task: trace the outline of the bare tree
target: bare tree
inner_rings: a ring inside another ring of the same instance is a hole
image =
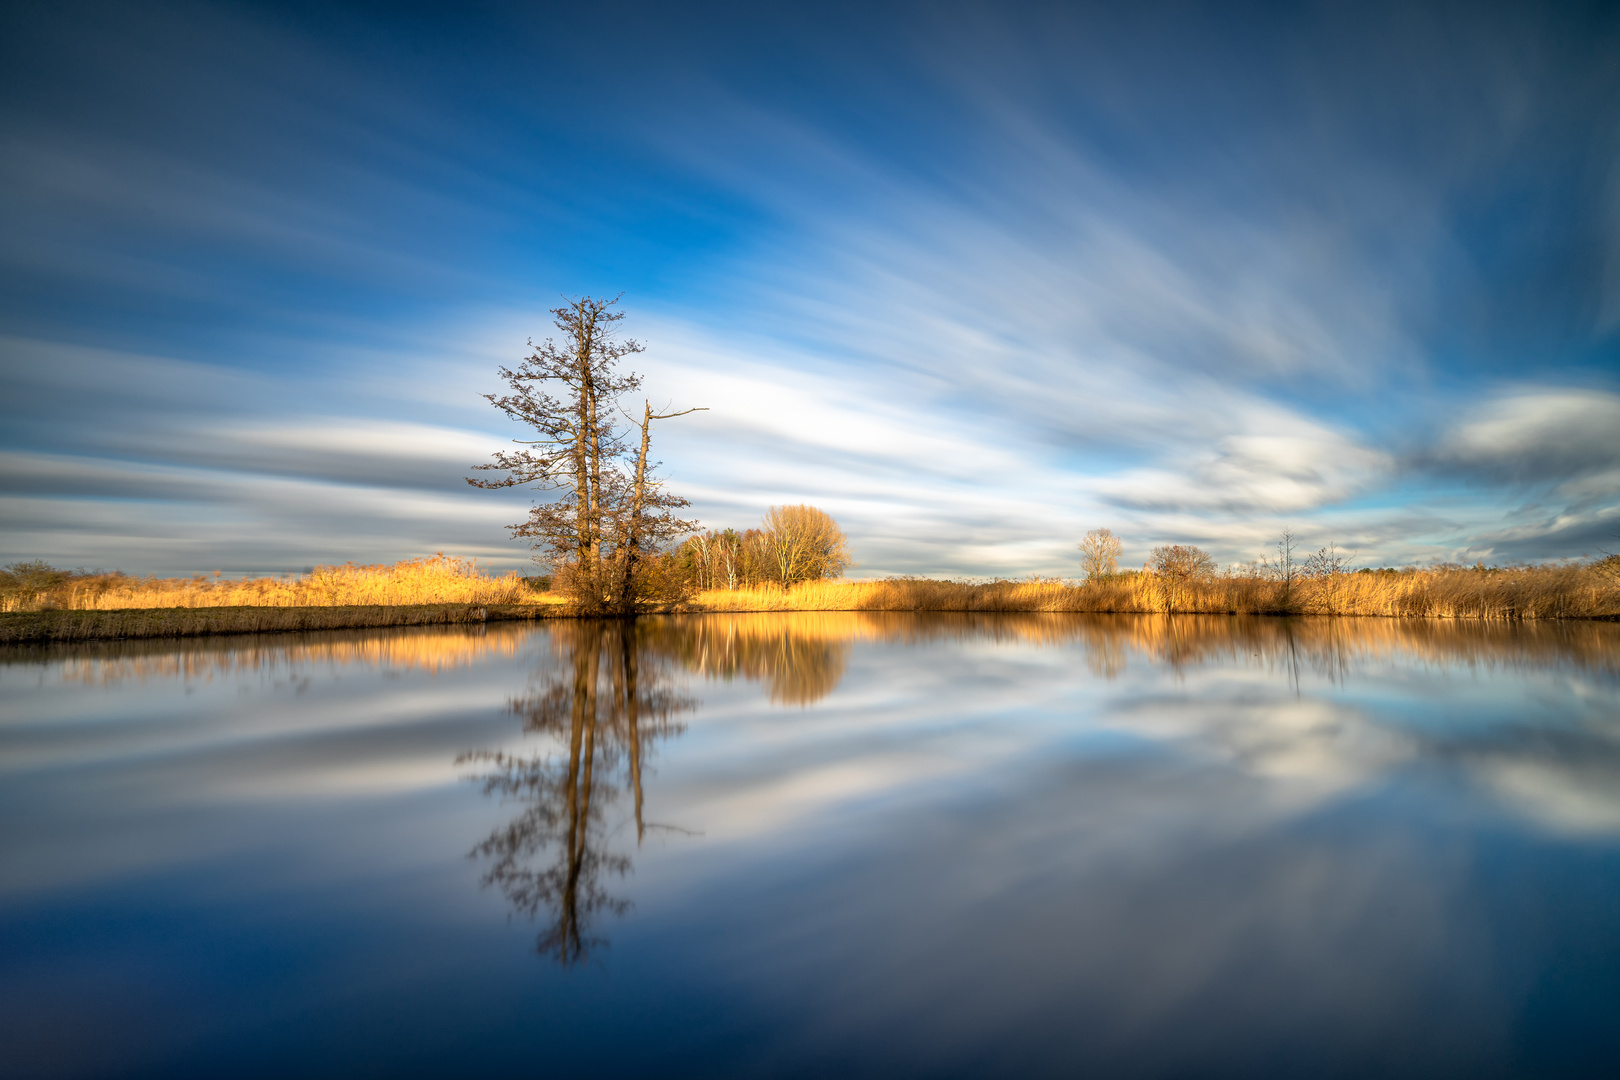
[[[1305,559],[1303,565],[1304,573],[1316,583],[1319,595],[1328,614],[1338,614],[1345,576],[1349,563],[1349,555],[1340,551],[1331,543]]]
[[[1086,533],[1079,545],[1082,568],[1088,580],[1096,581],[1116,573],[1122,548],[1121,542],[1107,527],[1093,529]]]
[[[1283,585],[1282,610],[1288,610],[1292,602],[1295,585],[1302,569],[1294,556],[1294,550],[1297,545],[1297,538],[1291,529],[1285,528],[1275,546],[1277,553],[1275,561],[1262,557],[1259,561],[1259,568],[1264,575]]]
[[[1214,576],[1216,568],[1213,558],[1199,547],[1188,545],[1169,545],[1154,548],[1148,565],[1159,580],[1166,610],[1173,611],[1185,606],[1191,598],[1193,584],[1210,581]]]
[[[768,556],[773,578],[785,588],[802,581],[837,576],[851,562],[847,538],[832,517],[817,508],[802,504],[770,507],[763,519],[763,549]]]
[[[615,552],[614,583],[609,599],[615,601],[621,614],[633,614],[637,591],[636,580],[644,546],[656,547],[695,527],[696,523],[675,518],[672,509],[688,505],[687,501],[663,494],[660,482],[649,477],[650,428],[652,421],[677,417],[707,409],[691,408],[675,412],[653,413],[649,402],[644,402],[643,417],[637,424],[640,434],[639,450],[636,456],[629,511],[620,521]]]
[[[633,453],[617,420],[619,398],[641,387],[641,376],[616,370],[621,359],[644,350],[640,342],[616,338],[613,325],[625,316],[611,309],[619,301],[583,297],[551,311],[563,342],[546,339],[517,369],[499,368],[511,393],[485,396],[502,413],[533,428],[538,438],[514,441],[523,449],[497,453],[491,463],[474,467],[506,474],[499,480],[468,479],[475,487],[496,488],[533,484],[560,493],[554,499],[536,504],[525,521],[510,527],[516,536],[533,538],[541,560],[550,564],[556,579],[586,611],[632,612],[638,588],[637,565],[648,548],[696,525],[673,517],[673,511],[689,504],[649,478],[650,421],[684,413],[655,414],[644,404],[639,453]]]

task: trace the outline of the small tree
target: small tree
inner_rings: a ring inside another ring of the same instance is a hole
[[[847,538],[831,516],[817,508],[802,504],[770,507],[763,519],[762,555],[767,559],[771,578],[786,588],[803,581],[838,576],[851,562]]]
[[[1344,580],[1350,557],[1339,550],[1331,543],[1305,559],[1303,568],[1305,575],[1315,582],[1327,614],[1337,614],[1340,608]]]
[[[641,387],[641,376],[616,370],[620,360],[645,348],[634,340],[617,340],[613,325],[625,316],[610,309],[619,301],[582,297],[552,311],[563,344],[547,339],[516,369],[498,369],[512,391],[504,396],[484,395],[500,412],[533,428],[538,438],[516,441],[522,450],[496,453],[492,462],[474,468],[506,473],[500,480],[467,480],[475,487],[498,488],[532,484],[559,492],[558,498],[536,504],[526,520],[510,527],[514,535],[533,538],[539,560],[552,566],[556,586],[570,593],[585,611],[631,613],[642,583],[637,566],[650,550],[697,524],[676,518],[672,512],[690,504],[666,492],[650,473],[657,465],[648,461],[651,421],[685,413],[654,414],[644,402],[638,451],[633,452],[619,423],[619,398]]]
[[[1275,546],[1278,555],[1274,561],[1262,557],[1259,561],[1259,568],[1264,575],[1282,585],[1281,608],[1286,611],[1292,604],[1294,588],[1299,577],[1301,568],[1293,554],[1298,541],[1291,529],[1284,529]]]
[[[1096,581],[1116,573],[1122,548],[1121,542],[1107,527],[1093,529],[1086,533],[1079,545],[1082,569],[1088,581]]]
[[[1213,558],[1199,547],[1188,545],[1169,545],[1154,548],[1148,565],[1160,581],[1167,612],[1187,604],[1191,597],[1193,584],[1210,581],[1214,576],[1216,568]]]

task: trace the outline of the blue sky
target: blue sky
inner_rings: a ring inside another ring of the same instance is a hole
[[[529,555],[502,527],[522,517],[529,495],[467,488],[468,467],[520,435],[482,401],[563,295],[621,293],[654,400],[711,408],[657,431],[666,473],[706,525],[748,527],[770,503],[810,502],[833,512],[851,535],[861,574],[1074,574],[1079,534],[1105,524],[1123,537],[1132,563],[1159,542],[1199,543],[1228,563],[1258,556],[1281,528],[1352,549],[1361,564],[1567,558],[1620,548],[1620,69],[1620,14],[1610,5],[924,5],[456,5],[12,5],[0,19],[0,557],[150,572],[268,571],[450,551],[516,567]]]

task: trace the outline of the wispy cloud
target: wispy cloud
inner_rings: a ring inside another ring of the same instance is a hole
[[[1620,129],[1607,70],[1586,63],[1558,25],[1521,12],[1466,21],[1392,7],[1236,28],[1079,11],[874,14],[884,56],[826,26],[801,27],[767,64],[748,62],[774,25],[768,12],[731,22],[726,48],[652,15],[625,39],[621,73],[521,64],[540,31],[518,12],[446,51],[417,30],[360,52],[350,24],[213,13],[170,35],[171,14],[84,36],[43,15],[21,24],[36,89],[2,114],[6,298],[0,307],[10,505],[0,555],[126,563],[137,531],[142,570],[233,566],[241,544],[269,559],[390,558],[423,544],[527,556],[497,528],[521,514],[525,496],[466,490],[465,468],[516,434],[480,402],[559,293],[627,289],[653,396],[712,409],[660,429],[660,457],[707,522],[747,526],[770,502],[815,501],[852,531],[863,572],[1068,573],[1077,534],[1102,523],[1126,535],[1128,559],[1165,540],[1202,542],[1225,561],[1252,557],[1282,525],[1354,545],[1368,562],[1489,554],[1535,559],[1580,554],[1612,527],[1620,469],[1605,277],[1579,237],[1604,235],[1617,168],[1582,132]],[[97,105],[38,64],[47,55],[93,74]]]

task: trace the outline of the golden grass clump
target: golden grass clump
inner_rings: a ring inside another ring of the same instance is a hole
[[[188,578],[127,577],[121,574],[61,575],[38,590],[11,589],[0,603],[7,612],[48,609],[103,610],[176,608],[383,606],[442,604],[495,605],[542,602],[553,598],[531,590],[517,572],[494,577],[481,569],[475,560],[437,554],[388,565],[319,566],[305,575],[229,580],[201,575]]]
[[[570,614],[568,608],[536,604],[514,605],[426,604],[400,605],[279,607],[275,606],[132,608],[101,610],[52,610],[0,614],[0,646],[25,645],[33,647],[86,641],[155,638],[186,638],[217,634],[255,634],[454,625],[482,625],[492,621],[527,620]]]

